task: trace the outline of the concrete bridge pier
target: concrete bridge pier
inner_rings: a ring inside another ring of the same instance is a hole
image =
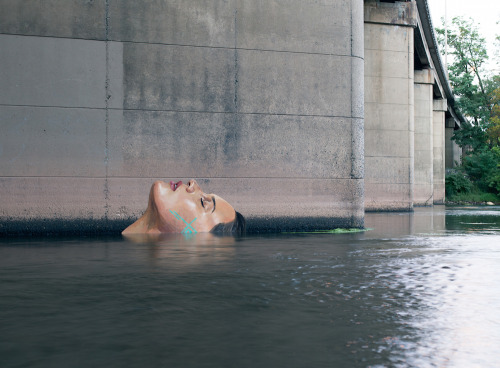
[[[414,194],[414,206],[428,206],[433,204],[433,195],[434,191],[433,184],[433,93],[434,75],[432,69],[427,68],[422,70],[415,70],[414,74],[415,82],[414,88],[415,118],[415,143],[414,166],[415,173]]]
[[[455,130],[460,129],[454,118],[447,118],[445,124],[445,165],[446,169],[450,169],[455,167],[461,162],[462,150],[451,138],[453,137]]]
[[[101,232],[118,233],[142,214],[147,205],[149,189],[154,180],[197,180],[206,192],[220,194],[247,218],[248,231],[282,231],[364,226],[364,130],[364,93],[363,0],[289,1],[197,0],[45,1],[0,1],[0,229],[0,233]]]
[[[445,198],[445,115],[448,108],[446,99],[435,99],[433,103],[433,167],[434,197],[434,204],[444,204]]]
[[[374,1],[364,1],[365,39],[365,206],[365,210],[407,211],[413,209],[414,161],[414,28],[416,24],[416,7],[414,2],[383,3]]]

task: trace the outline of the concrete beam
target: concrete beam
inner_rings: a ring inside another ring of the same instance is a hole
[[[433,69],[427,68],[426,69],[420,70],[415,70],[414,73],[414,83],[417,84],[434,84],[434,74],[432,70]]]
[[[371,0],[369,1],[365,1],[364,12],[364,19],[365,23],[387,24],[412,27],[417,27],[417,9],[415,1],[409,2],[400,2],[388,3]]]
[[[448,107],[447,100],[443,98],[444,99],[434,99],[433,102],[433,110],[435,111],[439,111],[444,112],[448,110]]]
[[[447,118],[445,122],[445,127],[448,128],[453,128],[457,127],[457,126],[456,122],[454,118]]]

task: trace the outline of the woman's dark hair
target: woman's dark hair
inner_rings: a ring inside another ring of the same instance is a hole
[[[245,233],[246,229],[246,222],[244,217],[240,213],[236,211],[236,215],[234,220],[230,222],[226,223],[220,223],[213,227],[210,232],[215,234],[234,235],[241,235]]]

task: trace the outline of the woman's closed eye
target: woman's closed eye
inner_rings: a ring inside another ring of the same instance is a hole
[[[210,209],[212,213],[215,209],[215,199],[214,197],[210,198],[211,197],[206,197],[202,196],[200,199],[201,206],[202,206],[204,210],[208,212]]]
[[[212,204],[210,199],[206,197],[202,196],[200,200],[201,202],[202,207],[206,210],[208,210]]]

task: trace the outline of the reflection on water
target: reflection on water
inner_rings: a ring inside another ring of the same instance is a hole
[[[366,225],[371,231],[351,234],[293,234],[253,235],[237,238],[198,234],[192,237],[176,236],[122,238],[2,239],[0,246],[0,367],[82,367],[97,366],[118,367],[157,366],[180,367],[432,367],[495,367],[500,357],[500,297],[497,291],[500,280],[500,208],[418,208],[414,213],[367,214]]]
[[[163,265],[168,267],[169,272],[185,272],[190,269],[195,269],[208,265],[234,259],[235,253],[235,247],[238,240],[231,236],[220,236],[209,233],[199,233],[197,234],[131,234],[123,237],[130,243],[138,245],[148,250],[144,255],[147,257],[146,261],[151,265],[159,266]]]

